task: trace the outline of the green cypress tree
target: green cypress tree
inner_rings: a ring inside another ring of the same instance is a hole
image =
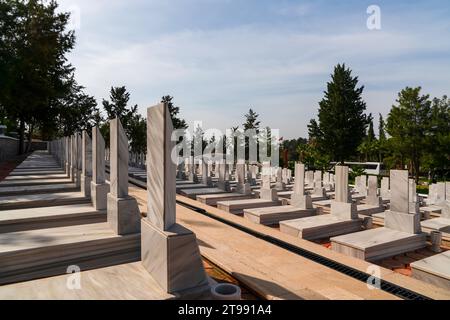
[[[368,123],[368,119],[365,113],[366,105],[361,96],[364,89],[364,86],[358,87],[358,77],[352,77],[352,71],[343,64],[338,64],[335,68],[330,82],[328,82],[324,98],[319,104],[318,122],[311,120],[309,130],[315,134],[314,138],[321,152],[327,154],[331,159],[342,163],[356,154],[358,147],[366,136],[366,130]]]

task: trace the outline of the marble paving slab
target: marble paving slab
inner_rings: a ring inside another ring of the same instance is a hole
[[[426,221],[421,221],[421,226],[423,230],[423,231],[428,233],[431,231],[440,231],[446,234],[450,234],[450,219],[446,218],[432,218],[434,219],[424,220]]]
[[[52,206],[75,204],[85,203],[89,202],[89,198],[82,196],[81,192],[67,192],[63,193],[52,193],[42,194],[20,195],[0,197],[0,210],[5,210],[22,209],[35,207]]]
[[[244,209],[244,217],[249,220],[255,223],[266,225],[275,225],[282,221],[296,219],[311,216],[315,214],[315,209],[301,209],[289,205],[287,206],[279,206],[260,208]]]
[[[179,193],[192,199],[196,199],[196,197],[200,195],[215,194],[222,194],[224,191],[222,189],[216,188],[211,188],[205,187],[207,188],[191,189],[183,189],[179,190]]]
[[[213,206],[216,206],[218,202],[222,201],[231,200],[246,199],[250,199],[255,198],[251,195],[247,195],[236,193],[222,193],[220,194],[204,195],[200,195],[196,197],[196,200],[202,203]]]
[[[106,211],[98,211],[94,209],[90,203],[85,204],[80,204],[63,206],[34,208],[13,210],[0,211],[0,233],[39,229],[43,229],[66,226],[106,222]]]
[[[19,281],[23,281],[56,275],[65,274],[69,265],[78,265],[82,270],[136,261],[140,258],[140,234],[134,234],[123,236],[116,235],[106,222],[92,224],[45,229],[23,231],[0,234],[0,285]]]
[[[77,191],[77,187],[75,183],[69,183],[65,184],[45,185],[20,186],[8,187],[4,187],[0,188],[0,196],[16,195],[37,194],[57,192],[66,192]]]
[[[8,285],[0,286],[0,300],[111,300],[157,300],[174,299],[173,295],[168,294],[161,289],[155,281],[145,269],[140,262],[129,263],[91,270],[81,272],[81,290],[68,290],[67,285],[69,275],[63,275]]]
[[[413,277],[423,281],[430,283],[445,289],[450,290],[450,250],[412,263],[411,262],[412,276]]]
[[[53,179],[48,179],[26,180],[8,180],[0,182],[0,191],[4,188],[15,187],[34,186],[38,185],[42,186],[62,184],[68,184],[72,182],[71,179],[66,176],[65,178]]]
[[[57,173],[59,174],[39,175],[24,175],[10,176],[6,177],[3,181],[28,181],[46,179],[66,179],[68,178],[67,174],[63,173]]]

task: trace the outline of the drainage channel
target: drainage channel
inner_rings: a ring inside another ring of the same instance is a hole
[[[208,212],[204,209],[197,207],[179,200],[176,200],[177,204],[225,224],[265,241],[315,262],[365,283],[371,278],[380,284],[380,289],[405,300],[431,300],[430,298],[382,279],[375,278],[373,276],[322,256],[315,253],[298,247],[273,237],[263,234],[251,229],[238,224],[216,216]],[[138,187],[145,189],[145,182],[140,179],[130,177],[130,182]]]
[[[253,236],[260,239],[275,245],[315,262],[363,282],[367,282],[371,278],[380,283],[380,288],[384,291],[406,300],[431,300],[431,299],[418,293],[381,279],[375,278],[368,274],[332,260],[307,250],[298,247],[278,239],[258,232],[214,215],[201,208],[196,207],[190,204],[177,200],[177,204],[178,204],[191,210],[216,220]]]

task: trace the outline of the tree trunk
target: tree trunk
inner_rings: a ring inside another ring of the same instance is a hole
[[[25,131],[25,121],[22,119],[20,119],[19,139],[19,155],[20,155],[24,153],[24,149]]]
[[[34,128],[34,125],[32,124],[30,124],[28,138],[28,142],[26,150],[26,153],[29,153],[31,151],[32,143],[32,136]]]

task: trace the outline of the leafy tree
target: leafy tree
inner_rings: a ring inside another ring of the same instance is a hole
[[[131,127],[131,123],[135,125],[139,122],[134,121],[137,113],[137,104],[130,108],[128,107],[128,103],[130,99],[130,94],[131,93],[127,92],[125,85],[121,87],[111,87],[110,92],[110,101],[103,99],[102,104],[108,120],[111,120],[115,118],[119,118],[130,142],[134,139],[132,133],[136,131]],[[99,128],[105,140],[106,145],[109,145],[110,132],[109,125],[109,121],[107,121]],[[134,137],[135,140],[140,138]]]
[[[146,153],[147,143],[147,123],[146,119],[141,116],[141,114],[134,114],[129,123],[130,148],[131,152],[138,153]]]
[[[450,99],[444,96],[440,99],[436,98],[433,99],[431,107],[430,130],[426,138],[426,144],[428,145],[427,154],[424,160],[425,167],[430,171],[432,179],[440,178],[445,180],[450,178]]]
[[[55,119],[50,119],[41,129],[44,136],[51,137],[52,132],[58,132],[57,136],[68,136],[83,130],[88,130],[88,132],[97,124],[96,117],[99,113],[99,109],[97,107],[97,103],[94,97],[90,96],[83,92],[83,87],[78,85],[76,82],[73,82],[68,94],[56,102],[57,113],[56,122]],[[53,126],[57,126],[53,131],[51,130]]]
[[[70,14],[56,12],[58,5],[55,1],[27,0],[29,1],[7,0],[1,2],[0,9],[0,103],[10,119],[16,119],[19,123],[19,153],[24,152],[25,127],[29,127],[30,136],[36,126],[54,118],[56,114],[55,105],[57,100],[65,95],[70,88],[70,80],[74,69],[67,61],[65,55],[74,47],[75,39],[74,32],[66,30]]]
[[[421,87],[412,88],[407,87],[398,94],[397,105],[393,106],[388,116],[386,130],[391,137],[389,145],[395,153],[401,155],[401,164],[403,168],[405,158],[410,160],[414,175],[417,183],[419,179],[421,159],[424,155],[427,148],[427,132],[429,132],[431,115],[431,102],[428,95],[420,95]]]
[[[167,103],[172,120],[173,125],[175,130],[176,129],[185,129],[189,128],[185,120],[178,117],[178,115],[180,111],[180,107],[175,106],[173,103],[173,97],[169,95],[168,95],[161,97],[161,102],[163,103]]]
[[[308,126],[310,135],[310,140],[315,140],[320,151],[326,154],[332,159],[342,163],[343,162],[356,154],[357,149],[366,135],[366,130],[368,123],[368,119],[364,112],[366,109],[366,105],[362,98],[363,86],[357,88],[358,82],[358,77],[352,77],[352,71],[343,64],[338,64],[335,68],[331,80],[327,85],[327,90],[323,99],[319,104],[318,124],[313,118]]]
[[[386,141],[387,141],[385,130],[385,122],[380,112],[379,116],[379,120],[378,135],[379,136],[378,141],[378,162],[382,162],[384,158],[384,156],[387,152],[387,145]]]

